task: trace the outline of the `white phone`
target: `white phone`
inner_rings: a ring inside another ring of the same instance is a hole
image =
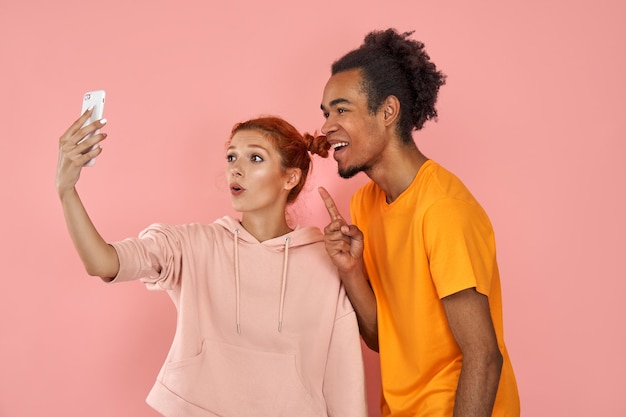
[[[87,125],[95,121],[103,118],[105,99],[105,90],[93,90],[95,91],[86,92],[83,97],[82,108],[82,114],[91,107],[93,107],[93,111],[89,119],[85,122],[83,126]],[[93,158],[84,165],[90,167],[95,164],[95,158]],[[79,143],[98,133],[99,129],[82,139]],[[94,148],[93,146],[90,150]]]

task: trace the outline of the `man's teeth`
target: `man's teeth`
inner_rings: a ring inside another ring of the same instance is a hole
[[[337,150],[337,149],[348,145],[348,143],[346,142],[338,142],[340,143],[335,143],[330,146],[334,149],[332,150]]]

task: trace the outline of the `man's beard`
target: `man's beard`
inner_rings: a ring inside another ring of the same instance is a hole
[[[338,168],[338,172],[339,176],[345,179],[348,179],[353,177],[360,172],[366,172],[369,168],[369,166],[365,165],[355,165],[357,166],[352,166],[345,169]]]

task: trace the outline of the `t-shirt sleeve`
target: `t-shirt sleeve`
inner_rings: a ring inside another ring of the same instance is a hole
[[[443,298],[447,296],[466,289],[475,287],[478,292],[488,296],[496,269],[496,261],[495,240],[492,226],[485,212],[479,205],[461,199],[447,198],[437,202],[430,207],[426,213],[424,224],[425,243],[433,280],[439,297]]]
[[[118,282],[136,280],[142,281],[150,290],[167,290],[172,289],[180,282],[182,258],[182,254],[180,236],[175,227],[161,224],[155,224],[142,231],[137,238],[130,238],[117,242],[111,243],[118,255],[120,266],[119,272],[112,282]]]

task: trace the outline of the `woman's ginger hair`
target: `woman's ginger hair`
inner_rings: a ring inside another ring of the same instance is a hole
[[[280,155],[282,169],[299,168],[301,172],[300,181],[288,194],[287,203],[294,202],[302,190],[311,170],[311,154],[316,154],[326,159],[329,154],[330,144],[325,136],[306,133],[301,134],[296,128],[282,118],[274,116],[264,116],[235,124],[231,132],[230,139],[239,131],[252,130],[261,133],[274,147]]]

